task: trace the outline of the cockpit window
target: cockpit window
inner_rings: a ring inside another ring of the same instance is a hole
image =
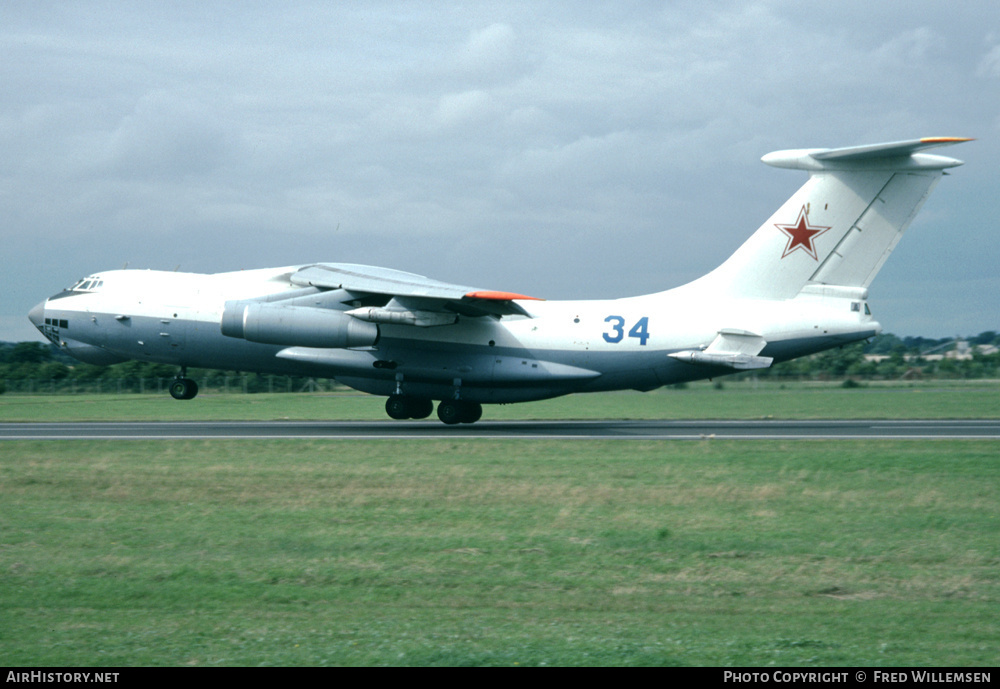
[[[103,280],[98,278],[88,277],[77,281],[73,286],[69,288],[69,291],[95,291],[103,286]]]

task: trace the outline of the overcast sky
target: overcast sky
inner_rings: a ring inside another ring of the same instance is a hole
[[[619,297],[667,289],[693,279],[718,265],[806,180],[804,173],[767,167],[758,160],[773,149],[853,145],[934,136],[976,136],[976,141],[940,151],[967,161],[942,181],[871,288],[872,310],[889,333],[939,337],[1000,329],[1000,244],[996,208],[1000,194],[1000,8],[994,0],[947,2],[865,0],[742,2],[198,2],[5,2],[0,5],[0,233],[3,248],[0,340],[42,339],[25,317],[31,306],[87,274],[120,267],[212,272],[323,261],[379,264],[453,282],[553,299]]]

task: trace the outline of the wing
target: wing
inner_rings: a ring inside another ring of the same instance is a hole
[[[456,314],[476,317],[480,316],[529,315],[515,300],[540,300],[516,293],[488,290],[442,282],[416,274],[379,267],[354,264],[321,263],[302,267],[290,276],[291,283],[306,287],[314,287],[325,290],[341,289],[347,291],[361,305],[348,313],[362,320],[385,323],[401,323],[421,326],[440,325],[453,322]]]

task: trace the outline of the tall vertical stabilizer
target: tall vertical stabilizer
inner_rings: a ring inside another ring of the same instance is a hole
[[[770,165],[809,171],[810,179],[763,224],[726,262],[691,285],[727,296],[763,299],[792,299],[807,285],[830,285],[867,288],[946,169],[963,164],[955,159],[919,152],[927,148],[960,142],[968,139],[936,138],[848,148],[781,151],[764,156],[762,160]]]

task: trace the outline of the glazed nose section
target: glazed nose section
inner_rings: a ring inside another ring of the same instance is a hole
[[[29,311],[28,316],[29,320],[38,328],[41,329],[44,324],[44,313],[46,301],[43,301],[38,304]]]

